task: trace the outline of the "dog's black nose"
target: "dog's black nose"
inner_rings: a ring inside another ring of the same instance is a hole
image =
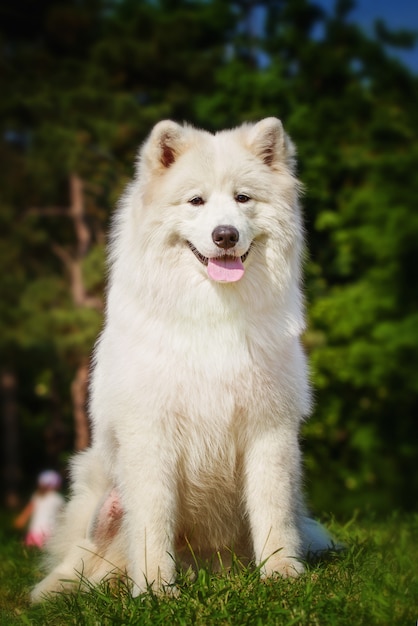
[[[212,233],[212,238],[214,243],[220,248],[227,249],[231,248],[235,246],[239,239],[239,231],[234,227],[230,225],[220,225],[215,228]]]

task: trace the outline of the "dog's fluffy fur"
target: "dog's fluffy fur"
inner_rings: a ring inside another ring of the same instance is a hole
[[[230,551],[260,566],[262,576],[294,576],[303,571],[301,560],[308,550],[319,552],[331,544],[324,529],[305,516],[301,487],[301,458],[298,440],[300,423],[310,410],[310,392],[306,362],[299,338],[304,326],[303,303],[300,287],[300,264],[303,236],[294,165],[295,151],[279,120],[270,118],[215,135],[167,120],[157,124],[140,152],[136,175],[123,197],[115,219],[110,250],[111,268],[105,326],[96,349],[91,391],[92,447],[75,458],[72,465],[72,494],[58,532],[51,545],[53,571],[33,590],[33,600],[78,583],[78,573],[94,584],[107,576],[126,572],[137,595],[151,587],[158,591],[175,583],[176,560],[206,560],[216,553],[224,564]]]

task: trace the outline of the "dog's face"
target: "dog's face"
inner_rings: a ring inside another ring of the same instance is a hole
[[[231,131],[225,131],[214,135],[169,121],[160,122],[153,130],[140,155],[139,172],[143,210],[141,216],[142,227],[149,230],[149,237],[157,238],[160,232],[166,240],[160,243],[161,250],[174,249],[178,255],[195,265],[196,271],[216,282],[235,282],[241,279],[252,261],[251,256],[272,237],[278,237],[278,246],[284,251],[297,234],[295,210],[298,184],[293,175],[294,148],[284,132],[280,120],[268,118],[254,125],[246,125]]]

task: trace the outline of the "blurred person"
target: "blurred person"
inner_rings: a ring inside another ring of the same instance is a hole
[[[49,538],[54,530],[58,515],[62,509],[64,504],[64,498],[59,492],[62,482],[61,476],[55,470],[46,470],[40,473],[37,480],[37,488],[26,506],[14,522],[14,526],[19,529],[23,529],[28,524],[28,529],[24,541],[25,545],[43,548],[46,542]]]

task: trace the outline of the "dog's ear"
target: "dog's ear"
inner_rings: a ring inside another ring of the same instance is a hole
[[[267,165],[274,168],[276,165],[285,163],[293,173],[295,167],[295,160],[296,152],[295,147],[286,133],[280,120],[274,117],[270,117],[262,120],[251,127],[249,138],[251,150]]]
[[[151,132],[148,140],[145,144],[143,150],[142,155],[145,161],[153,168],[157,168],[168,169],[185,149],[185,139],[186,129],[182,126],[171,120],[165,120],[156,124]]]

